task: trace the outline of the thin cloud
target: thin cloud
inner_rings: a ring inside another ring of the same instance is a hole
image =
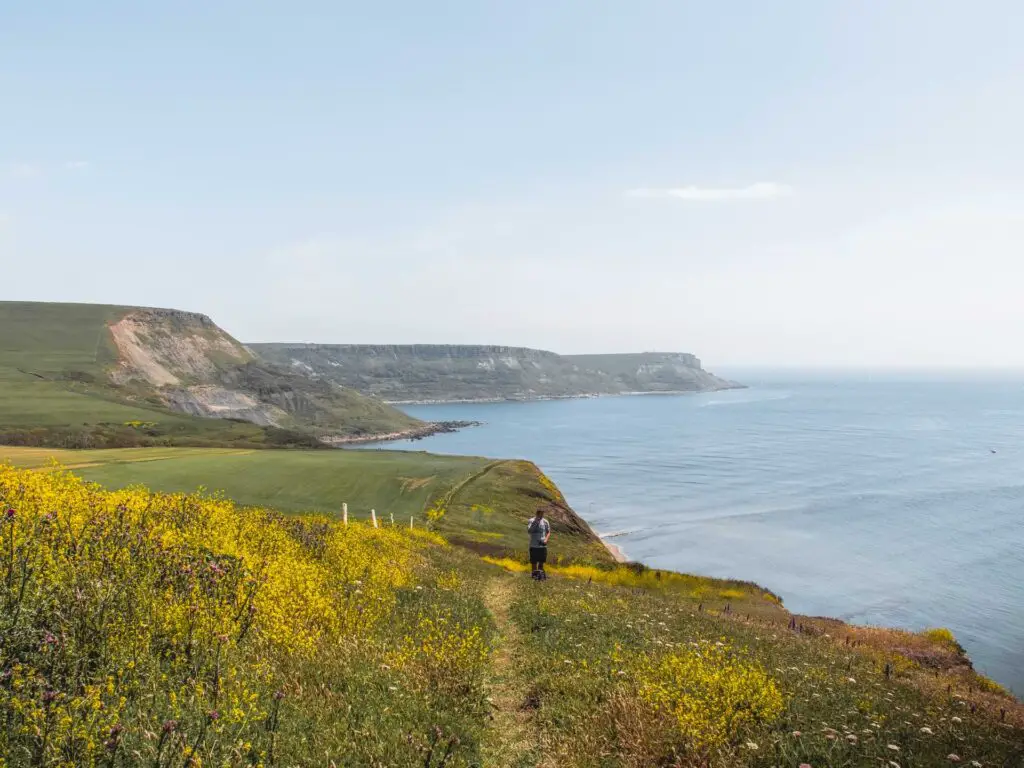
[[[68,170],[75,171],[83,171],[89,169],[91,166],[90,162],[83,160],[68,161],[65,166]]]
[[[26,163],[17,163],[9,167],[9,176],[14,179],[19,180],[30,180],[39,178],[42,174],[41,169],[34,165]]]
[[[794,194],[793,188],[787,185],[773,182],[759,182],[742,187],[711,187],[689,186],[674,188],[642,188],[630,190],[626,193],[627,197],[655,199],[674,199],[686,201],[709,202],[743,200],[770,200],[788,197]]]

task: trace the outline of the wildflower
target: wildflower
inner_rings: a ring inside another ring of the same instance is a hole
[[[981,762],[976,760],[972,760],[970,764],[973,768],[982,768],[983,764]]]
[[[802,732],[798,730],[794,730],[791,735],[796,738],[798,738],[802,736]]]
[[[758,745],[754,742],[749,741],[745,743],[745,747],[755,752],[758,748]]]
[[[960,756],[954,753],[949,753],[951,754],[947,755],[947,759],[952,762],[960,762],[961,760]]]
[[[163,723],[162,730],[164,734],[169,734],[173,732],[177,729],[178,724],[176,720],[170,719]]]
[[[923,727],[919,729],[922,734],[930,735],[933,735],[933,730],[929,727]]]
[[[111,727],[109,734],[109,738],[104,742],[104,746],[107,751],[114,752],[117,748],[120,736],[124,729],[123,726],[118,723]]]
[[[857,744],[858,740],[858,737],[854,734],[851,733],[846,736],[848,742],[852,744]]]
[[[799,766],[799,768],[812,768],[812,766],[810,764],[806,763],[801,763]]]
[[[215,709],[208,712],[207,715],[211,721],[215,721],[219,719],[220,715],[219,711]]]
[[[892,751],[899,752],[901,748],[897,745],[893,744],[889,744],[888,743],[887,748]]]
[[[4,514],[4,519],[7,521],[13,521],[16,515],[15,509],[11,508],[7,508]]]
[[[852,683],[856,683],[856,679],[852,677],[848,677],[847,680],[847,682]]]
[[[956,723],[962,723],[962,719],[958,716],[954,716],[951,718],[951,722]]]

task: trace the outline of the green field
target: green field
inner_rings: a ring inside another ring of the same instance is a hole
[[[442,504],[446,512],[436,527],[453,541],[485,554],[523,553],[525,546],[525,523],[538,506],[567,506],[556,488],[532,463],[520,461],[493,461],[485,458],[435,455],[421,452],[362,450],[259,450],[200,448],[166,448],[69,450],[0,447],[0,461],[31,468],[45,467],[55,460],[86,479],[114,489],[139,484],[163,492],[191,492],[201,488],[213,493],[221,493],[241,504],[268,507],[290,514],[316,512],[338,517],[343,503],[348,503],[350,519],[368,519],[372,508],[381,520],[390,524],[391,515],[404,526],[414,517],[419,525],[425,524],[427,510]],[[566,558],[608,561],[608,556],[587,527],[570,511],[564,515],[556,508],[551,514],[556,535],[551,551]]]

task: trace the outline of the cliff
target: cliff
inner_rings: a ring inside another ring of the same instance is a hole
[[[612,377],[616,383],[630,392],[670,392],[711,391],[730,388],[737,388],[742,385],[724,380],[704,370],[700,360],[691,353],[660,353],[646,352],[640,353],[584,355],[570,355],[564,358],[583,368],[602,371]]]
[[[177,310],[99,305],[19,302],[0,302],[0,378],[5,394],[0,400],[0,441],[19,444],[64,445],[79,447],[201,440],[202,445],[242,441],[263,443],[267,434],[290,443],[316,445],[318,439],[358,438],[369,435],[424,430],[427,425],[381,402],[322,378],[317,380],[290,367],[281,369],[261,360],[205,315]],[[240,423],[253,424],[265,431],[238,427]]]
[[[247,347],[271,363],[315,376],[391,402],[526,399],[552,398],[633,392],[708,391],[739,386],[704,371],[697,357],[687,354],[657,354],[566,356],[531,348],[479,345],[355,345],[333,344],[252,344]]]
[[[132,310],[109,329],[119,353],[119,363],[112,376],[120,382],[141,381],[155,388],[169,408],[196,416],[237,419],[265,426],[312,430],[322,437],[351,436],[398,431],[415,428],[419,422],[378,401],[366,397],[324,379],[314,379],[297,370],[279,369],[257,359],[255,355],[204,315],[159,309]]]

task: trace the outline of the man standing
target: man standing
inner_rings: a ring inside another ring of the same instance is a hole
[[[529,551],[532,570],[532,578],[539,580],[546,580],[546,575],[544,567],[547,557],[547,544],[550,537],[550,524],[544,517],[544,509],[537,509],[535,516],[531,519],[528,525],[528,531],[530,538]]]

